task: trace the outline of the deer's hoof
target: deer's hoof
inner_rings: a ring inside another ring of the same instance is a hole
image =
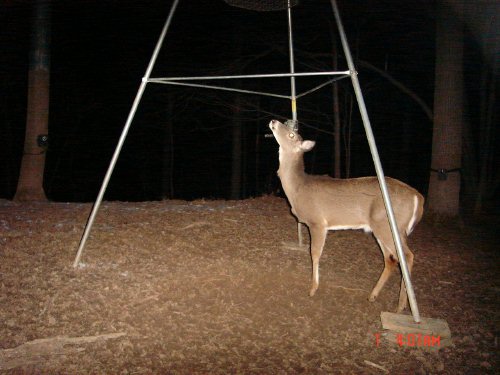
[[[369,299],[368,297],[369,302],[374,302],[376,300],[377,296],[375,295],[370,295]]]
[[[397,310],[396,308],[396,313],[401,313],[405,310],[406,306],[398,306]]]
[[[314,296],[318,288],[317,285],[316,287],[312,287],[309,293],[309,296],[312,297]]]

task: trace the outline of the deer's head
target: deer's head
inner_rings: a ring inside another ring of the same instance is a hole
[[[280,154],[284,153],[289,154],[302,154],[311,150],[315,146],[315,142],[310,140],[303,140],[301,136],[295,131],[289,127],[282,123],[277,120],[272,120],[269,124],[270,129],[273,133],[274,137],[280,146]]]

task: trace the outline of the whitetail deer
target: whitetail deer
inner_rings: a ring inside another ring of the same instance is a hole
[[[290,204],[292,212],[299,222],[308,226],[311,238],[312,282],[310,297],[315,294],[319,285],[319,263],[328,230],[359,229],[373,233],[383,253],[385,264],[384,269],[368,300],[374,301],[398,262],[398,258],[377,177],[368,177],[348,179],[335,179],[327,176],[311,175],[305,173],[304,168],[303,154],[314,147],[315,141],[303,140],[299,134],[277,120],[272,120],[269,125],[279,145],[279,166],[278,173],[282,186]],[[386,181],[408,266],[410,273],[414,262],[414,256],[407,244],[407,238],[421,218],[423,213],[424,198],[419,192],[400,181],[386,177]],[[406,288],[402,279],[397,312],[403,311],[407,303]]]

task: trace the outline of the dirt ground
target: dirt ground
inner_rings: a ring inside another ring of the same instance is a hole
[[[72,264],[92,204],[40,203],[27,205],[0,200],[0,373],[68,373],[293,374],[298,373],[345,374],[468,374],[499,373],[498,349],[499,321],[498,229],[493,225],[466,224],[461,227],[431,224],[424,220],[410,237],[410,246],[416,255],[413,279],[421,316],[445,319],[451,328],[453,345],[433,350],[417,343],[404,342],[400,345],[388,342],[381,327],[380,311],[395,311],[400,275],[394,275],[373,304],[367,298],[383,267],[382,255],[372,236],[361,231],[341,231],[329,234],[321,264],[320,288],[314,297],[309,297],[310,259],[308,249],[291,246],[296,240],[296,225],[285,200],[276,196],[239,201],[104,202],[101,207],[79,267],[73,270]]]

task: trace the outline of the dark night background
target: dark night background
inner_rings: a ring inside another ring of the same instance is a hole
[[[94,201],[121,131],[171,5],[170,0],[120,1],[76,1],[54,1],[52,5],[51,90],[49,127],[50,145],[47,154],[44,186],[49,199],[57,201]],[[230,198],[232,128],[237,117],[242,123],[242,198],[276,192],[280,186],[276,177],[278,146],[272,138],[263,138],[271,118],[290,118],[289,101],[279,99],[149,83],[106,193],[107,200],[153,200],[165,198]],[[255,12],[229,6],[222,0],[202,1],[182,0],[178,8],[151,77],[232,74],[282,73],[289,71],[286,12]],[[434,84],[434,1],[364,1],[338,1],[353,57],[382,69],[417,94],[432,108]],[[418,105],[381,76],[358,64],[359,76],[386,175],[401,179],[425,193],[427,188],[431,154],[432,124]],[[0,72],[1,78],[0,129],[2,146],[0,150],[0,198],[12,199],[15,192],[23,147],[25,124],[31,5],[29,1],[3,1],[0,19]],[[337,38],[330,1],[302,1],[293,11],[296,72],[332,70],[333,40]],[[307,171],[319,174],[333,174],[333,122],[331,85],[298,101],[298,114],[302,136],[318,141],[315,150],[307,155]],[[374,170],[357,108],[354,103],[352,118],[350,177],[373,175]],[[467,116],[471,122],[478,120],[473,100],[477,95],[476,77],[481,53],[471,31],[466,37]],[[261,79],[223,82],[236,87],[289,94],[289,79]],[[342,123],[347,124],[352,94],[349,78],[339,82]],[[299,93],[323,81],[315,78],[298,78],[297,87]],[[346,70],[346,64],[340,52],[339,70]]]

